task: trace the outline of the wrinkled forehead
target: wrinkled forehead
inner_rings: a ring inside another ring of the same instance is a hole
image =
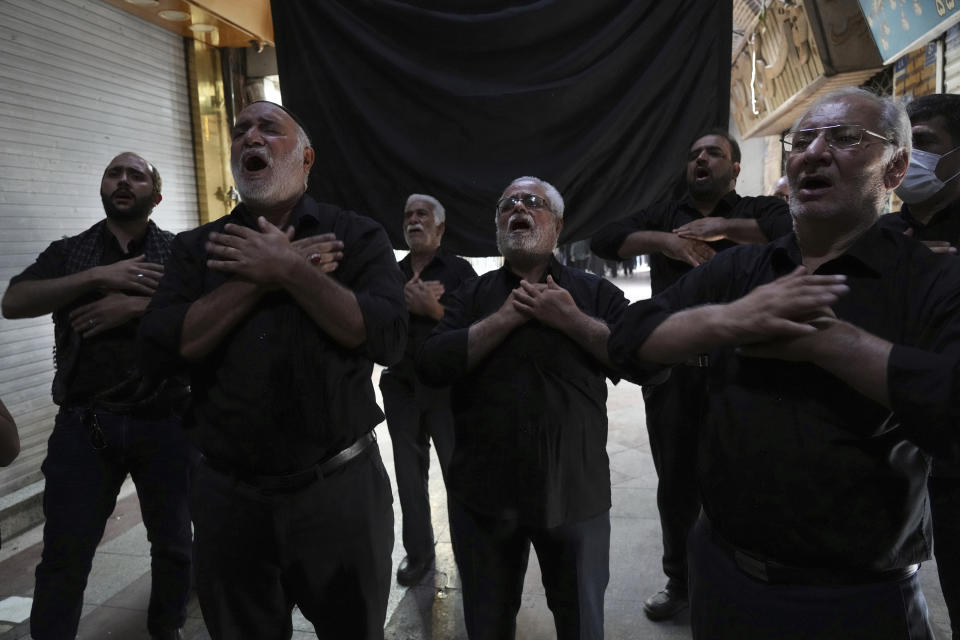
[[[429,201],[417,198],[410,201],[405,208],[405,212],[409,212],[421,209],[425,210],[431,213],[435,212],[434,211],[434,205]]]
[[[119,168],[126,168],[135,169],[144,173],[150,173],[150,169],[149,165],[144,159],[137,155],[132,153],[124,153],[117,156],[109,163],[104,172],[105,174],[112,169]]]
[[[505,197],[520,193],[531,193],[547,199],[546,190],[537,182],[529,180],[517,180],[510,184],[504,191],[501,197]]]
[[[236,119],[235,124],[235,128],[247,128],[255,124],[266,124],[277,123],[293,130],[297,129],[297,124],[289,114],[278,106],[267,102],[256,102],[241,110]]]
[[[727,158],[733,154],[728,140],[721,136],[712,134],[701,137],[692,144],[690,148],[690,155],[694,155],[699,154],[702,150],[712,148],[718,148],[722,150]]]
[[[855,96],[848,96],[827,102],[816,104],[807,111],[798,122],[795,130],[817,128],[838,125],[859,125],[872,130],[879,128],[882,115],[879,106],[871,102]]]

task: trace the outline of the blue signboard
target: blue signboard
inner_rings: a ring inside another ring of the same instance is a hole
[[[924,45],[941,34],[948,28],[960,21],[960,0],[858,0],[885,64],[889,64],[902,55]]]

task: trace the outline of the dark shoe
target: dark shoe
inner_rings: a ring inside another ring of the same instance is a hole
[[[417,585],[434,565],[435,555],[432,554],[423,558],[413,558],[406,556],[401,562],[397,572],[397,582],[403,586],[412,586]]]
[[[156,634],[151,634],[151,640],[183,640],[183,636],[180,629],[174,629],[176,630],[167,631]]]
[[[667,587],[645,600],[643,604],[643,608],[646,615],[651,621],[660,621],[672,618],[683,610],[687,608],[689,604],[687,592],[668,585]]]

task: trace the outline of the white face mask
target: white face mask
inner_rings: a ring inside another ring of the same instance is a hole
[[[957,177],[960,173],[956,173],[945,181],[940,180],[935,173],[936,168],[942,158],[958,149],[954,149],[946,154],[941,155],[916,149],[914,149],[911,154],[907,171],[901,183],[895,190],[896,195],[905,203],[912,204],[923,202],[933,197],[943,189],[946,183]]]

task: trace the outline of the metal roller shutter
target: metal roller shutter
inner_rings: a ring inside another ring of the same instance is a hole
[[[81,231],[104,216],[98,193],[102,171],[113,155],[126,150],[138,152],[156,165],[163,179],[163,200],[153,218],[160,226],[176,232],[197,225],[198,217],[187,69],[182,38],[96,0],[3,0],[0,4],[0,160],[0,291],[54,239]],[[22,454],[10,468],[0,470],[0,497],[41,478],[39,470],[56,409],[51,400],[53,330],[50,315],[30,320],[0,320],[0,396],[13,414],[21,431]]]
[[[945,42],[944,63],[944,77],[943,92],[948,93],[960,93],[960,25],[954,26],[947,30],[944,37]]]

